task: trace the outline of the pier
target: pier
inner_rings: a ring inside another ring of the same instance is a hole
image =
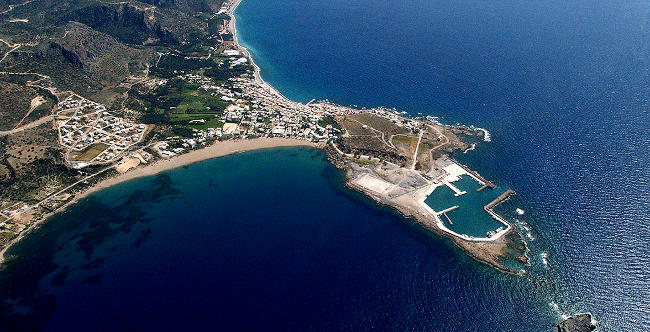
[[[466,171],[468,175],[478,182],[478,183],[482,185],[481,187],[477,189],[477,193],[487,188],[491,188],[491,189],[495,188],[495,185],[481,176],[481,175],[473,171],[463,164],[457,163],[460,167],[461,167]]]
[[[442,182],[454,192],[454,196],[460,196],[467,193],[464,191],[462,191],[458,188],[449,182],[445,180]]]
[[[449,216],[448,217],[447,213],[455,210],[459,208],[458,204],[457,206],[456,204],[455,206],[448,208],[436,213],[437,216],[444,215],[444,216],[448,221],[450,225],[453,225],[453,223]]]
[[[447,218],[447,219],[450,225],[453,225],[453,223],[449,216],[448,216],[446,212],[442,214]]]
[[[436,213],[438,215],[444,214],[450,212],[451,212],[459,208],[459,207],[460,206],[456,205],[455,206],[448,208]]]
[[[505,200],[510,196],[516,192],[512,190],[507,190],[502,194],[500,195],[491,202],[484,206],[485,211],[486,210],[489,210],[498,204]]]
[[[492,189],[496,187],[495,186],[494,184],[488,181],[487,181],[479,188],[475,191],[479,192],[487,188],[488,188]]]

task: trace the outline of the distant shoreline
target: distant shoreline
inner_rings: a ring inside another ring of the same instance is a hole
[[[261,85],[268,89],[275,94],[283,99],[290,100],[262,78],[261,75],[261,69],[255,62],[251,53],[247,48],[240,44],[236,29],[236,18],[234,13],[236,9],[241,3],[244,0],[235,0],[229,5],[227,13],[231,18],[229,22],[229,29],[232,33],[233,37],[233,41],[236,48],[240,49],[249,60],[254,69],[253,71],[256,82]]]

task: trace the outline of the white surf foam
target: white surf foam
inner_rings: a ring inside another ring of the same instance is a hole
[[[598,326],[599,325],[599,321],[595,319],[594,315],[591,315],[591,324],[595,326]]]
[[[552,300],[549,304],[549,306],[550,306],[561,316],[563,320],[569,318],[570,316],[562,312],[557,304],[553,301]]]
[[[488,130],[479,127],[475,127],[475,130],[478,130],[483,131],[484,135],[483,140],[486,142],[491,142],[491,136]]]
[[[543,263],[546,268],[548,268],[548,253],[544,252],[543,251],[540,255]]]
[[[476,148],[476,144],[471,144],[471,146],[462,152],[464,153],[464,154],[468,152],[469,151],[474,150]]]

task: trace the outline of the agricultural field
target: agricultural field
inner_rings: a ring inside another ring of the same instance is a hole
[[[192,124],[184,125],[184,127],[185,127],[198,130],[204,130],[208,128],[222,128],[224,124],[224,123],[219,120],[215,118],[213,118],[205,120],[205,123]]]
[[[188,83],[181,79],[170,79],[165,85],[146,91],[142,91],[144,87],[132,94],[137,98],[140,105],[136,105],[134,100],[127,107],[135,109],[140,108],[144,115],[142,120],[146,123],[163,123],[184,125],[188,125],[190,120],[204,119],[207,121],[222,113],[228,103],[221,100],[219,96],[214,96],[212,92],[204,90],[199,88],[198,84]]]
[[[216,113],[178,113],[174,112],[169,114],[169,122],[175,124],[185,124],[190,122],[188,121],[203,119],[209,119],[215,117]]]
[[[71,160],[78,161],[90,161],[92,160],[104,151],[110,146],[104,143],[95,143],[83,151],[71,151],[69,156]]]
[[[418,137],[414,136],[396,135],[391,138],[391,143],[399,150],[407,154],[413,154],[417,145]]]
[[[177,111],[190,112],[219,111],[224,110],[228,103],[224,102],[217,96],[213,96],[211,92],[199,88],[198,84],[193,84],[185,83],[176,94],[182,99],[176,109]]]

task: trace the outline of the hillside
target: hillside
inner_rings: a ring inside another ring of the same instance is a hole
[[[161,8],[141,3],[122,3],[116,4],[90,3],[73,10],[58,18],[56,23],[61,24],[70,21],[75,21],[83,23],[94,29],[110,35],[124,43],[135,44],[141,44],[164,43],[177,44],[192,34],[205,34],[204,25],[195,18],[181,11],[168,8]]]
[[[0,100],[3,100],[0,104],[0,131],[9,130],[16,126],[30,108],[31,100],[37,96],[37,94],[35,90],[29,87],[23,86],[8,82],[0,81]]]
[[[26,19],[31,29],[51,28],[64,25],[71,21],[80,22],[96,30],[112,36],[121,42],[133,44],[153,43],[164,44],[177,44],[197,36],[205,36],[207,29],[204,19],[221,6],[222,0],[146,0],[142,2],[136,1],[101,1],[87,0],[69,1],[44,0],[40,1],[26,2],[23,6],[18,6],[0,17]]]
[[[138,76],[143,74],[155,56],[155,51],[148,49],[138,49],[123,44],[107,34],[94,30],[83,24],[75,22],[71,22],[62,27],[65,37],[51,42],[51,47],[56,50],[71,63],[79,66],[91,76],[104,85],[110,85],[117,84],[130,75]]]
[[[224,15],[215,15],[222,5],[222,0],[5,0],[0,0],[0,98],[3,102],[0,106],[0,185],[26,184],[15,192],[30,197],[44,191],[47,186],[39,182],[39,177],[46,172],[58,187],[71,179],[64,149],[56,148],[59,144],[35,144],[38,139],[57,136],[56,125],[50,120],[56,105],[73,94],[92,101],[115,115],[134,120],[149,119],[148,123],[155,124],[157,133],[171,134],[170,125],[187,126],[181,117],[214,116],[192,108],[180,117],[181,111],[171,111],[177,107],[182,111],[185,105],[197,106],[196,99],[205,98],[207,107],[212,107],[216,113],[224,107],[219,99],[193,85],[168,99],[164,94],[169,88],[193,75],[208,75],[205,82],[222,81],[241,74],[248,70],[247,66],[230,66],[231,59],[222,55]]]

